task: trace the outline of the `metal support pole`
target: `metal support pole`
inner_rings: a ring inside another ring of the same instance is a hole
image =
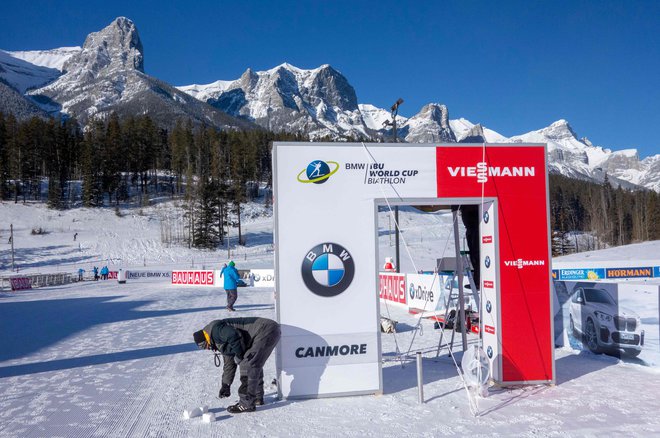
[[[10,237],[11,247],[12,267],[12,271],[16,270],[15,269],[15,265],[14,248],[13,229],[13,224],[10,224]]]
[[[396,230],[395,237],[395,260],[396,272],[400,274],[400,246],[399,241],[400,243],[400,239],[399,232],[400,234],[399,223],[399,207],[395,205],[395,211],[394,209],[395,217],[395,226]]]
[[[418,400],[420,404],[424,404],[423,385],[423,375],[422,360],[422,356],[421,352],[416,352],[417,377],[418,383]]]
[[[464,272],[464,268],[460,250],[460,240],[458,234],[458,210],[452,210],[453,217],[454,229],[454,238],[456,262],[456,266],[458,277],[459,299],[459,306],[458,317],[456,322],[460,324],[461,330],[463,351],[467,350],[466,320],[465,315],[464,290],[463,286]]]

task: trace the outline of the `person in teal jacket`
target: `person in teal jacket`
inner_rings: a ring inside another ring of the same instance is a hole
[[[233,261],[230,261],[228,265],[224,266],[221,271],[220,275],[224,280],[224,288],[226,292],[227,296],[227,309],[231,312],[235,311],[234,306],[237,299],[237,287],[240,277],[238,272]]]

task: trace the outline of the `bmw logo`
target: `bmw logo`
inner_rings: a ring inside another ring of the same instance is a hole
[[[492,304],[490,300],[488,300],[486,304],[486,309],[488,313],[491,313],[492,309]]]
[[[327,162],[320,160],[315,160],[308,164],[308,166],[299,173],[297,177],[297,180],[302,183],[308,183],[321,184],[326,182],[330,176],[337,172],[339,168],[339,163],[332,161]],[[329,168],[332,164],[333,169]]]
[[[489,222],[489,214],[487,211],[483,213],[483,219],[486,224]]]
[[[409,294],[412,300],[413,297],[414,299],[415,293],[415,287],[413,283],[411,283],[409,289]]]
[[[485,259],[484,264],[485,262],[485,267],[488,268],[490,267],[491,263],[490,257],[488,256],[486,256]]]
[[[341,245],[334,243],[323,243],[317,245],[308,251],[303,261],[301,269],[303,281],[309,290],[317,295],[325,297],[331,297],[339,295],[347,289],[353,280],[355,269],[353,258],[349,252]]]
[[[491,346],[488,346],[487,349],[487,353],[488,357],[492,359],[493,355],[493,350]]]

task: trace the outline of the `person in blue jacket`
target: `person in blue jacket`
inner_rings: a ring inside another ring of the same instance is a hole
[[[234,306],[237,299],[237,287],[240,277],[238,272],[233,261],[230,261],[228,265],[224,266],[221,271],[220,275],[224,280],[224,288],[226,292],[227,296],[227,309],[231,312],[235,311]]]

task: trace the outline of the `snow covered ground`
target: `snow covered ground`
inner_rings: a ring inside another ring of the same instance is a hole
[[[229,399],[217,399],[221,370],[214,366],[211,352],[196,350],[191,334],[213,319],[226,317],[224,292],[219,289],[174,286],[160,281],[138,281],[121,284],[111,281],[86,282],[13,293],[0,291],[0,437],[86,437],[343,436],[595,436],[604,435],[647,436],[660,435],[660,418],[652,412],[660,411],[660,371],[633,361],[564,348],[555,350],[557,385],[491,388],[488,398],[479,399],[479,416],[472,415],[455,366],[444,350],[436,357],[440,331],[400,309],[381,305],[381,313],[399,321],[397,334],[382,334],[384,395],[295,401],[277,400],[275,387],[269,383],[276,377],[274,357],[266,363],[266,404],[255,413],[231,415],[224,409],[236,400],[236,383]],[[117,216],[113,210],[72,210],[58,213],[39,206],[2,203],[0,209],[0,275],[7,275],[11,267],[8,223],[14,223],[16,262],[23,272],[74,272],[80,265],[86,269],[105,260],[112,267],[180,268],[214,266],[228,259],[226,250],[214,253],[162,244],[158,209],[174,210],[168,203]],[[403,270],[429,269],[442,254],[453,254],[450,212],[423,214],[411,209],[402,209],[401,220],[406,247],[401,252]],[[252,205],[245,219],[248,247],[229,246],[239,268],[272,267],[272,221],[261,205]],[[275,317],[272,288],[240,288],[236,316]],[[393,255],[387,213],[380,213],[380,258]],[[218,420],[207,425],[198,418],[183,420],[183,410],[207,404]],[[423,351],[425,404],[418,404],[414,354]],[[654,259],[660,252],[660,241],[636,247],[637,258]],[[626,248],[608,250],[608,257],[628,258]],[[48,234],[32,235],[31,229],[42,227]],[[408,353],[399,361],[396,352]],[[583,252],[586,261],[595,255]]]

